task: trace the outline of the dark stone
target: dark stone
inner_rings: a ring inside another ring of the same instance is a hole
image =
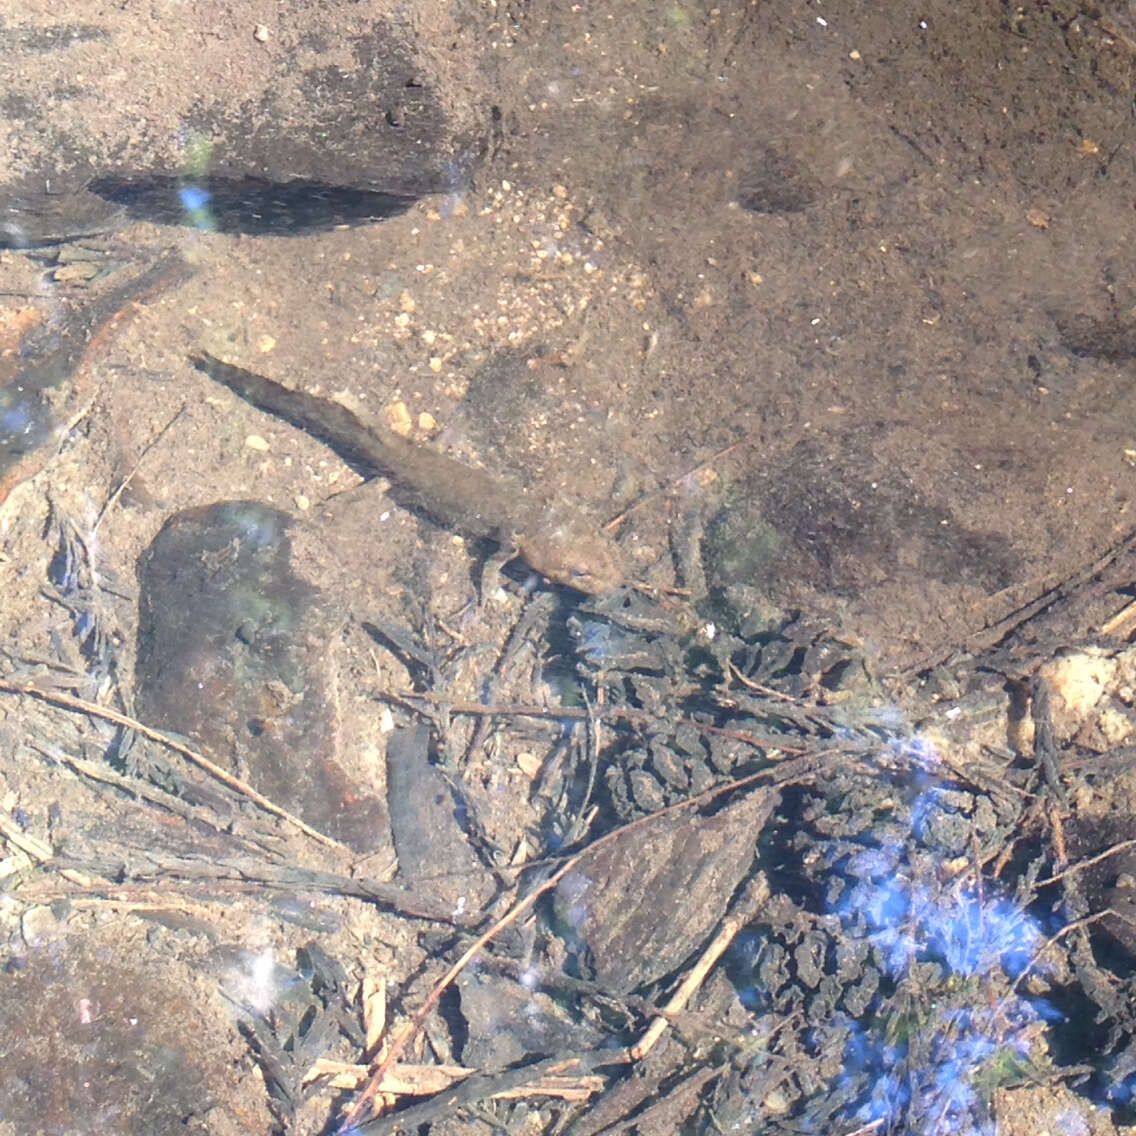
[[[489,872],[468,842],[462,822],[464,806],[443,774],[430,760],[429,731],[424,725],[395,730],[387,740],[387,801],[392,836],[399,863],[399,875],[408,885],[429,886],[432,893],[453,906],[456,916],[480,909],[491,897],[495,889]]]
[[[183,511],[166,522],[140,563],[140,624],[135,696],[141,718],[153,726],[185,734],[206,747],[214,759],[247,776],[254,788],[310,825],[362,852],[373,851],[381,844],[386,828],[378,799],[357,789],[335,757],[337,726],[334,686],[326,647],[338,617],[322,593],[294,572],[288,516],[256,502],[234,501]]]

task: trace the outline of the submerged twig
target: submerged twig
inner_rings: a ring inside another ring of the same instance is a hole
[[[347,846],[321,833],[256,790],[250,785],[226,771],[196,750],[168,734],[148,726],[132,717],[109,708],[61,692],[45,690],[30,683],[15,683],[0,678],[0,692],[28,696],[61,708],[89,715],[135,731],[179,754],[233,790],[245,796],[266,811],[293,825],[306,835],[329,847],[346,852],[352,852]]]

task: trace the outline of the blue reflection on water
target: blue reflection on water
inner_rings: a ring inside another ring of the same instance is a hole
[[[11,406],[0,406],[0,439],[8,437],[30,434],[33,424],[30,406],[18,402]]]
[[[892,879],[860,881],[835,908],[843,916],[860,915],[868,922],[870,943],[879,950],[884,971],[895,980],[904,977],[914,960],[941,962],[951,975],[982,976],[998,971],[1015,978],[1025,967],[1042,939],[1038,928],[1031,918],[1003,897],[982,897],[971,887],[957,889],[953,895],[942,896],[924,884],[912,884],[900,874]]]
[[[635,641],[632,636],[607,624],[596,621],[590,621],[583,624],[577,641],[576,650],[591,665],[600,666]]]
[[[211,193],[206,188],[196,185],[187,185],[179,188],[179,199],[186,213],[187,222],[199,231],[212,232],[216,230],[216,223],[210,207]]]
[[[955,791],[932,780],[939,759],[923,741],[903,739],[887,748],[917,759],[923,771],[902,786],[901,797],[928,781],[911,799],[882,815],[854,840],[863,844],[850,850],[846,839],[827,847],[833,877],[832,898],[816,922],[834,935],[837,953],[866,942],[869,962],[882,974],[882,986],[857,1018],[842,1010],[828,1014],[823,1030],[829,1040],[846,1035],[842,1074],[823,1091],[835,1113],[815,1131],[829,1131],[834,1117],[844,1127],[908,1136],[994,1136],[996,1129],[990,1102],[994,1088],[1017,1078],[1030,1061],[1031,1048],[1042,1024],[1064,1017],[1050,1001],[1018,992],[1014,984],[1036,961],[1046,936],[1037,919],[1008,898],[960,877],[950,878],[943,862],[956,854],[935,837],[955,830],[942,820],[952,820],[958,808]],[[736,962],[748,961],[749,974],[760,975],[762,955],[790,957],[774,941],[742,940]],[[750,1007],[763,1000],[757,986],[739,994]],[[764,999],[767,1013],[779,999]],[[1135,1073],[1127,1091],[1136,1087]]]
[[[902,848],[887,844],[861,854],[852,874],[863,875],[834,907],[842,919],[857,916],[864,920],[877,963],[901,993],[909,985],[908,1008],[892,1018],[890,1033],[899,1029],[907,1035],[888,1044],[876,1031],[865,1027],[848,1049],[849,1066],[874,1076],[871,1094],[849,1116],[860,1123],[895,1122],[902,1116],[912,1136],[941,1136],[958,1133],[986,1136],[996,1130],[985,1101],[999,1074],[1029,1060],[1029,1026],[1058,1015],[1052,1005],[1007,990],[1007,982],[1021,975],[1040,947],[1043,937],[1035,920],[1005,897],[985,894],[972,884],[940,886],[935,878],[916,880],[912,868],[903,864]],[[913,835],[921,830],[920,819],[941,806],[938,787],[930,787],[912,805]]]

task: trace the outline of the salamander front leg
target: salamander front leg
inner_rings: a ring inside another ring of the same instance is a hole
[[[478,603],[482,609],[488,604],[490,597],[494,595],[501,586],[502,570],[507,563],[518,555],[518,550],[512,541],[501,542],[496,551],[486,558],[479,573],[478,590]]]

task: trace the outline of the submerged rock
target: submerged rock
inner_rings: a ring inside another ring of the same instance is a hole
[[[270,1121],[253,1077],[238,1072],[244,1048],[236,1029],[227,1022],[218,996],[207,992],[187,967],[136,934],[128,941],[114,922],[93,929],[75,917],[21,950],[6,952],[0,963],[0,1123],[2,1131],[62,1136],[100,1132],[126,1136],[172,1136],[178,1132],[235,1136],[257,1121],[262,1132]]]
[[[336,756],[337,726],[336,697],[327,644],[339,620],[333,606],[319,589],[296,573],[287,515],[254,501],[233,501],[187,510],[169,519],[140,562],[140,629],[136,678],[138,711],[144,722],[190,736],[266,796],[317,829],[363,852],[373,851],[386,839],[381,807],[376,797],[356,789]]]

